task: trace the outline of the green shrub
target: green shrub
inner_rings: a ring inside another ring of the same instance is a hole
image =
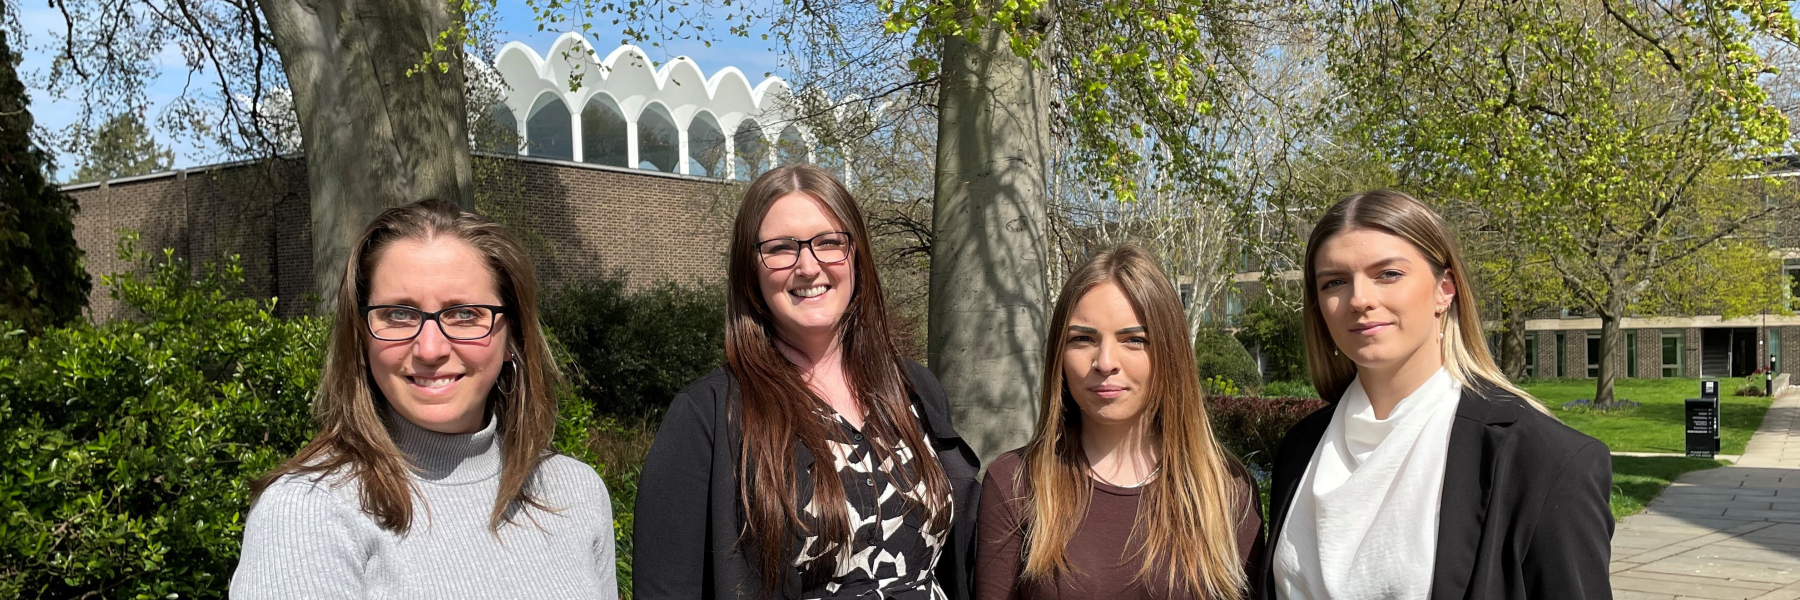
[[[595,403],[595,412],[631,420],[660,413],[679,390],[723,363],[724,293],[720,286],[692,288],[667,283],[635,293],[627,293],[622,272],[608,277],[572,283],[546,298],[543,321],[567,351],[574,364],[571,375],[583,397]]]
[[[309,407],[317,387],[329,325],[324,318],[275,319],[274,302],[238,298],[243,273],[234,261],[193,271],[167,251],[155,260],[131,251],[128,237],[124,252],[145,274],[106,277],[115,297],[142,313],[144,319],[51,328],[34,337],[0,323],[0,389],[0,509],[0,598],[222,598],[236,564],[249,497],[248,483],[297,450],[315,431]],[[559,449],[593,464],[600,455],[589,442],[595,431],[589,403],[576,401],[572,390],[565,392],[557,440]],[[615,523],[621,523],[621,583],[628,586],[630,518],[636,470],[596,464],[613,491]]]
[[[1308,377],[1309,370],[1305,360],[1301,313],[1297,306],[1279,301],[1265,293],[1245,308],[1240,327],[1234,336],[1247,348],[1259,348],[1267,364],[1267,371],[1271,381],[1303,380]]]
[[[1319,394],[1308,381],[1289,381],[1283,380],[1281,381],[1273,381],[1265,384],[1262,391],[1262,396],[1271,397],[1319,398]]]
[[[243,273],[234,263],[204,269],[195,281],[186,264],[166,253],[145,274],[107,277],[115,297],[148,315],[144,321],[122,320],[98,327],[82,322],[29,338],[16,332],[0,344],[0,432],[0,510],[7,515],[0,542],[0,597],[221,597],[235,565],[250,481],[296,450],[310,436],[309,402],[317,385],[327,326],[321,318],[279,319],[272,316],[274,303],[232,297]]]
[[[1239,396],[1212,396],[1207,398],[1207,409],[1215,437],[1254,471],[1265,473],[1272,471],[1273,459],[1282,439],[1291,428],[1306,416],[1326,405],[1324,401],[1313,398],[1274,398]]]
[[[1239,341],[1231,334],[1222,330],[1203,328],[1198,332],[1194,344],[1199,375],[1203,381],[1217,377],[1221,377],[1233,383],[1241,390],[1252,393],[1262,389],[1262,380],[1254,359]]]

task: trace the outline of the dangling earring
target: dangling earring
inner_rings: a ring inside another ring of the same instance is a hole
[[[502,383],[507,379],[504,367],[508,366],[512,367],[511,371],[515,379],[517,378],[519,371],[515,360],[508,359],[503,366],[503,369],[499,381],[496,382],[496,386],[503,396],[511,396],[517,389],[517,385],[516,380],[513,389],[508,389]]]
[[[1339,350],[1335,348],[1332,351],[1332,356],[1336,357],[1340,355]]]

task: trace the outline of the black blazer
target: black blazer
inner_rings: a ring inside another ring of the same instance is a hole
[[[1610,453],[1604,444],[1529,407],[1513,394],[1490,386],[1466,386],[1458,406],[1450,440],[1441,503],[1431,598],[1435,600],[1610,599],[1610,541],[1614,525],[1610,510],[1611,470]],[[1271,492],[1271,514],[1265,586],[1268,599],[1276,597],[1272,562],[1291,502],[1336,407],[1333,403],[1306,417],[1286,435],[1276,456]]]
[[[635,504],[632,577],[634,597],[642,600],[756,598],[798,598],[802,592],[800,571],[790,568],[784,589],[772,594],[763,591],[761,577],[738,546],[743,524],[736,471],[741,448],[741,407],[735,379],[722,367],[688,386],[674,398],[643,466]],[[952,600],[968,600],[972,583],[976,506],[979,496],[979,458],[950,425],[948,400],[940,384],[926,368],[908,359],[903,366],[914,391],[912,401],[922,417],[923,433],[932,446],[953,489],[954,517],[951,533],[935,572],[940,586]],[[797,443],[794,458],[798,473],[806,473],[815,457]],[[789,566],[798,552],[797,547],[790,549]]]

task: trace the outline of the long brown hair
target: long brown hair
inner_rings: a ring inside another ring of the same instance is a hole
[[[1426,259],[1435,278],[1449,277],[1456,292],[1450,307],[1439,318],[1443,366],[1460,385],[1485,384],[1513,393],[1539,412],[1549,413],[1532,396],[1510,383],[1497,366],[1485,345],[1476,297],[1454,236],[1438,214],[1406,193],[1385,189],[1349,195],[1330,207],[1311,231],[1306,250],[1303,281],[1304,292],[1303,315],[1307,356],[1313,385],[1325,400],[1337,401],[1357,375],[1356,365],[1349,357],[1333,352],[1337,349],[1322,315],[1315,278],[1317,255],[1324,242],[1340,233],[1357,229],[1377,231],[1400,237],[1413,245]]]
[[[488,521],[494,532],[524,505],[552,511],[531,494],[527,483],[539,464],[549,455],[557,415],[556,392],[561,378],[538,320],[537,285],[533,264],[523,247],[503,227],[441,200],[424,200],[384,211],[368,226],[350,254],[338,295],[321,386],[313,408],[321,429],[307,446],[251,486],[257,495],[284,475],[346,473],[359,483],[361,510],[372,515],[383,529],[399,533],[409,530],[414,512],[408,459],[394,442],[384,418],[387,400],[374,384],[367,361],[368,333],[360,308],[368,302],[371,275],[385,250],[399,240],[457,239],[472,245],[494,277],[500,302],[509,309],[506,345],[516,368],[504,369],[487,401],[501,443],[503,463],[498,492]]]
[[[1078,268],[1067,280],[1056,303],[1047,339],[1039,415],[1033,437],[1024,450],[1024,467],[1019,473],[1028,485],[1026,558],[1022,578],[1046,578],[1068,571],[1067,545],[1087,512],[1093,488],[1088,480],[1089,463],[1080,443],[1081,412],[1067,386],[1062,363],[1067,343],[1066,327],[1077,302],[1095,287],[1111,282],[1121,289],[1145,328],[1151,362],[1148,394],[1151,427],[1160,435],[1160,474],[1144,487],[1144,500],[1131,535],[1143,541],[1139,579],[1148,581],[1160,565],[1169,565],[1166,584],[1169,588],[1193,590],[1211,598],[1240,598],[1248,580],[1238,551],[1234,502],[1242,500],[1232,474],[1235,459],[1214,439],[1179,298],[1169,279],[1145,250],[1128,244],[1105,251]]]
[[[938,462],[931,459],[920,425],[910,409],[911,384],[905,378],[886,301],[876,269],[863,214],[848,191],[825,170],[807,165],[777,168],[757,178],[746,191],[734,223],[729,254],[726,359],[741,398],[743,435],[738,467],[740,501],[746,517],[742,539],[748,557],[757,563],[766,590],[776,590],[783,583],[791,541],[799,534],[812,533],[829,543],[836,542],[838,552],[812,561],[806,574],[809,579],[828,575],[852,546],[845,492],[827,442],[844,436],[817,415],[825,401],[806,384],[799,369],[779,352],[772,314],[760,291],[756,242],[765,214],[778,199],[795,193],[821,201],[851,236],[854,283],[850,304],[838,325],[846,383],[869,414],[863,429],[875,440],[902,440],[914,453],[917,475],[926,484],[927,512],[932,527],[947,530],[949,507],[939,505],[949,492],[949,484]],[[817,533],[810,530],[800,518],[799,480],[793,457],[797,443],[816,457],[810,470],[814,504],[820,508]],[[892,456],[894,449],[877,443],[877,464]],[[899,472],[901,490],[915,485]]]

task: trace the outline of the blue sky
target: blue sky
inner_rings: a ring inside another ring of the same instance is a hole
[[[28,36],[24,44],[14,43],[14,49],[24,54],[18,68],[27,85],[32,104],[30,108],[39,126],[52,132],[60,131],[79,118],[79,104],[75,100],[54,97],[41,86],[54,55],[53,40],[46,32],[63,30],[64,24],[59,12],[36,1],[17,6],[20,22]],[[692,57],[709,76],[725,66],[735,66],[749,76],[754,86],[766,72],[781,77],[780,57],[768,50],[770,43],[760,40],[760,31],[753,30],[750,40],[724,35],[709,47],[698,41],[675,41],[656,48],[647,43],[641,45],[653,60],[662,61],[681,55]],[[178,52],[172,48],[161,55],[162,74],[148,89],[150,127],[160,143],[175,150],[175,168],[192,167],[230,159],[218,156],[217,149],[180,143],[155,125],[158,114],[180,95],[189,75]],[[520,41],[545,54],[555,39],[569,28],[565,22],[558,29],[539,32],[531,11],[520,2],[501,0],[499,42]],[[620,27],[611,24],[611,18],[597,19],[588,38],[603,57],[621,40]],[[75,172],[81,156],[57,151],[57,180],[67,181]],[[707,30],[724,32],[724,26],[708,26]],[[197,82],[207,81],[211,73],[196,77]]]

